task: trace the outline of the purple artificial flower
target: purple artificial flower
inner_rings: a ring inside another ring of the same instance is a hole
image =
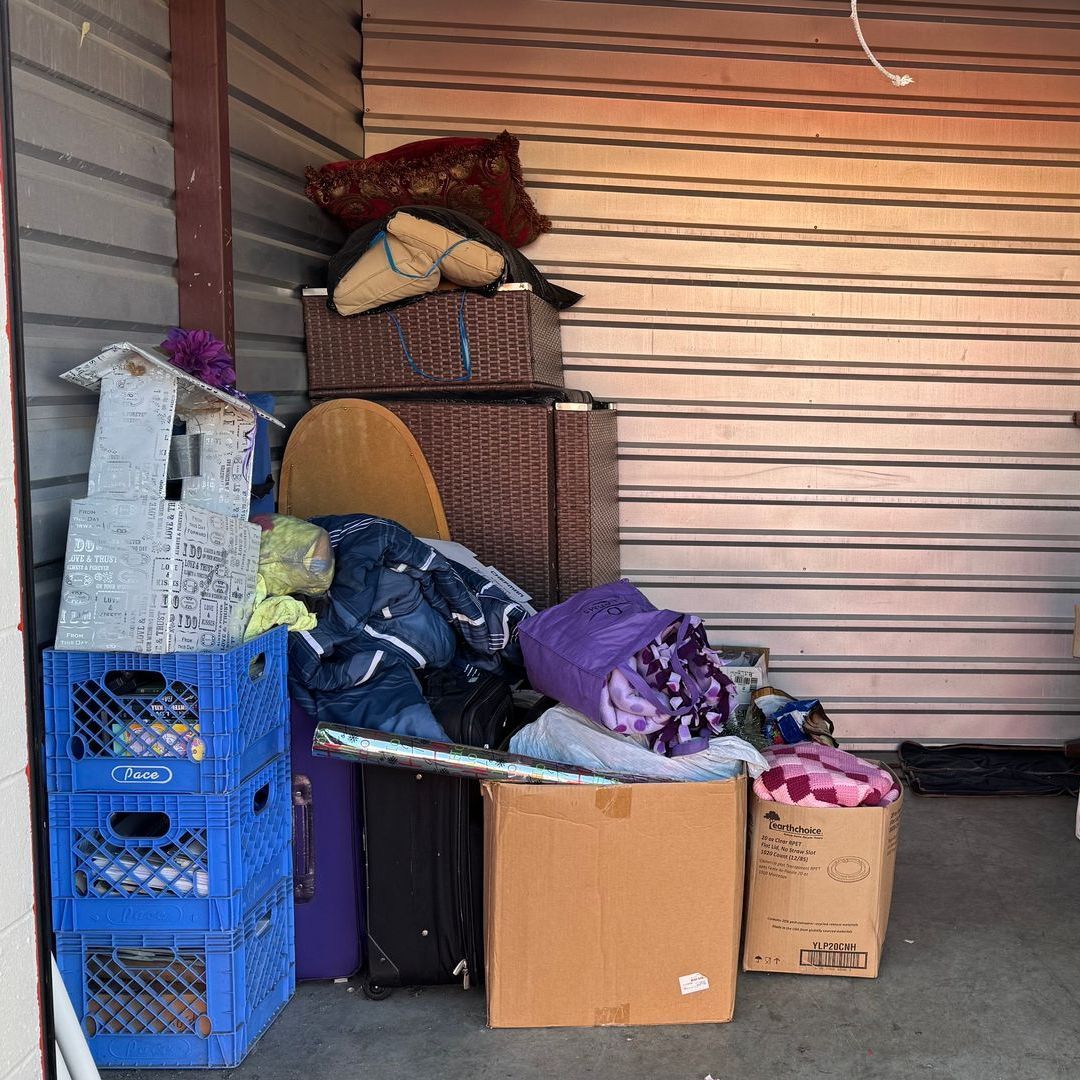
[[[222,389],[231,389],[235,386],[236,374],[233,360],[224,343],[206,330],[186,330],[171,326],[165,339],[159,346],[174,365],[210,385]]]

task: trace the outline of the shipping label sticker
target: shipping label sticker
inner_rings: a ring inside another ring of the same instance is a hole
[[[756,669],[748,668],[735,668],[724,671],[735,684],[740,693],[748,693],[758,688],[759,682],[759,674]]]
[[[843,971],[863,971],[868,969],[868,952],[857,951],[856,943],[813,942],[814,949],[801,949],[799,962],[801,967],[812,967]]]
[[[690,974],[679,977],[680,990],[682,995],[686,995],[699,992],[704,991],[709,989],[709,981],[703,974],[695,972]]]

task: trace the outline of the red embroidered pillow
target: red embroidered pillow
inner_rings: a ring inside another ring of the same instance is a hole
[[[524,186],[518,154],[519,139],[505,131],[495,139],[471,138],[447,138],[419,141],[362,160],[338,162],[306,170],[306,195],[352,230],[403,207],[420,205],[444,207],[465,213],[517,248],[524,246],[552,227],[550,220],[540,214]]]

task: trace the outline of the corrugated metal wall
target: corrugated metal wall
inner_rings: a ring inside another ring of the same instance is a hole
[[[359,5],[351,0],[306,0],[301,4],[270,0],[228,0],[230,105],[230,131],[233,155],[234,276],[238,372],[244,389],[271,391],[278,395],[278,415],[287,422],[295,421],[307,405],[303,326],[297,286],[324,283],[326,259],[340,246],[344,235],[331,218],[308,201],[303,192],[305,166],[363,155],[362,106],[359,66],[361,46]]]
[[[154,345],[177,319],[168,10],[165,0],[12,0],[14,90],[34,529],[40,639],[52,639],[70,499],[83,495],[97,400],[57,380],[57,374],[118,338]],[[302,197],[302,166],[360,153],[357,6],[344,0],[309,0],[301,6],[270,0],[231,0],[228,7],[238,365],[243,388],[278,391],[286,420],[300,413],[305,386],[302,330],[297,287],[310,282],[339,237],[334,226]]]
[[[176,256],[167,5],[152,0],[12,0],[11,8],[15,123],[32,501],[40,638],[53,638],[70,499],[83,496],[97,399],[56,379],[59,373],[94,354],[101,345],[124,339],[153,344],[161,340],[161,329],[177,321]]]
[[[420,137],[512,130],[520,135],[527,182],[556,229],[528,251],[546,271],[587,296],[565,319],[564,343],[571,382],[620,403],[623,567],[660,604],[702,612],[717,641],[770,644],[776,684],[825,697],[841,732],[864,745],[888,745],[900,737],[1028,740],[1080,734],[1080,669],[1069,653],[1077,586],[1080,433],[1070,416],[1080,405],[1078,314],[1080,13],[1074,0],[863,4],[865,32],[886,65],[915,76],[915,85],[898,93],[863,60],[848,19],[849,0],[589,2],[582,0],[368,0],[364,30],[367,149],[371,154]]]

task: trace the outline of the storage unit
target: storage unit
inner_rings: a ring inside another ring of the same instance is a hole
[[[33,502],[19,529],[30,546],[21,584],[36,595],[39,643],[54,630],[67,508],[84,487],[92,412],[53,376],[122,327],[148,345],[200,294],[218,296],[230,335],[235,321],[244,386],[281,389],[294,417],[307,399],[297,282],[310,282],[337,239],[335,226],[302,199],[294,182],[305,164],[389,149],[422,137],[487,134],[503,123],[521,136],[526,181],[556,225],[530,252],[543,269],[586,293],[563,327],[569,381],[621,406],[621,561],[655,603],[703,613],[715,640],[768,643],[777,681],[798,695],[824,693],[846,741],[889,748],[902,738],[1050,741],[1076,734],[1080,669],[1067,651],[1076,581],[1076,412],[1075,62],[1080,34],[1074,1],[884,4],[863,15],[867,36],[889,67],[914,73],[915,87],[893,89],[862,60],[844,1],[797,5],[467,0],[450,11],[428,0],[300,5],[264,0],[201,5],[15,0],[10,13],[20,212],[6,227],[19,246],[25,354],[14,357],[17,435],[31,463],[5,502]],[[197,289],[199,262],[177,255],[177,206],[203,192],[184,160],[185,100],[214,81],[193,79],[169,16],[202,8],[219,11],[229,67],[205,35],[205,72],[222,77],[216,104],[224,139],[198,128],[222,199],[181,235],[230,242],[222,280]],[[0,862],[21,868],[0,930],[29,942],[29,868],[24,829],[0,846]],[[22,726],[7,724],[0,755],[16,779],[25,766]],[[229,791],[213,774],[184,759],[186,791]],[[3,629],[13,647],[20,583],[9,573]],[[177,734],[171,720],[143,719],[142,730],[164,745]],[[68,756],[69,790],[82,769]],[[21,956],[13,983],[29,986]]]

